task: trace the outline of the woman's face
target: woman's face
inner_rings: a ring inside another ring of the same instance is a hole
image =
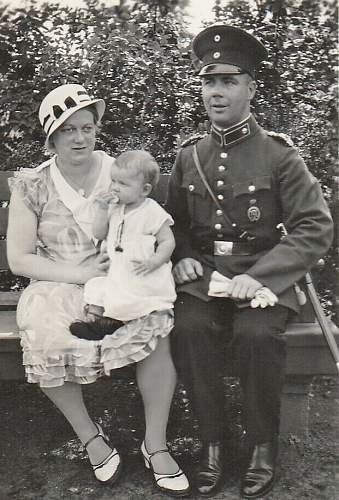
[[[94,116],[92,112],[86,109],[81,109],[68,118],[53,134],[53,142],[55,150],[60,160],[66,163],[74,165],[79,165],[86,161],[93,152],[95,145],[96,126],[94,122]]]

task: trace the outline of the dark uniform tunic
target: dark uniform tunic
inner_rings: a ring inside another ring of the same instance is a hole
[[[204,278],[179,286],[176,308],[176,324],[173,334],[173,356],[177,369],[187,388],[199,418],[203,439],[212,440],[220,438],[222,422],[222,408],[218,356],[220,335],[224,341],[232,340],[245,396],[245,420],[255,442],[263,442],[278,430],[280,391],[283,379],[285,348],[281,334],[285,330],[289,310],[298,311],[299,307],[293,285],[327,252],[332,240],[332,221],[318,182],[310,173],[295,148],[281,135],[262,130],[252,116],[222,134],[213,128],[210,134],[196,142],[199,159],[207,179],[229,221],[225,221],[221,210],[216,206],[201,179],[195,165],[190,143],[179,150],[170,181],[166,208],[173,217],[176,242],[174,263],[186,257],[197,259],[204,266]],[[246,273],[273,291],[279,298],[278,305],[264,309],[238,309],[230,299],[215,299],[207,295],[210,276],[213,269],[230,278]],[[223,243],[218,243],[219,255],[214,255],[215,242],[234,242],[231,255],[222,255]],[[283,221],[289,234],[283,240],[277,226]],[[217,323],[219,333],[211,332]]]

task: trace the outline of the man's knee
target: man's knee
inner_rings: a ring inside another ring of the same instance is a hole
[[[282,310],[277,310],[277,315],[271,314],[258,314],[256,318],[253,318],[251,314],[245,315],[234,323],[234,334],[239,344],[243,345],[264,347],[266,345],[279,343],[283,343],[283,334],[285,330],[287,314],[281,307]]]

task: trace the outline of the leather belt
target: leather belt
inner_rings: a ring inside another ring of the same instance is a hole
[[[252,255],[257,253],[263,250],[267,250],[271,249],[275,245],[271,242],[255,241],[237,241],[239,242],[218,240],[212,241],[201,241],[193,240],[193,248],[197,249],[200,253],[217,256],[246,255]]]
[[[242,255],[250,255],[255,252],[253,252],[253,247],[250,243],[242,242],[222,241],[218,240],[213,242],[213,255],[218,256]]]

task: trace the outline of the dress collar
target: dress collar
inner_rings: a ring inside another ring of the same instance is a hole
[[[228,147],[248,138],[256,133],[259,127],[252,115],[249,115],[248,117],[237,124],[225,130],[221,130],[217,128],[212,123],[211,130],[211,134],[214,140],[222,147]]]

